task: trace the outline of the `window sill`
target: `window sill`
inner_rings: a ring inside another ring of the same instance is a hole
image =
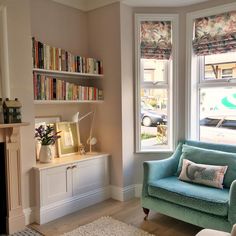
[[[140,151],[136,151],[135,154],[161,154],[164,153],[162,154],[170,153],[170,154],[174,152],[174,150],[172,149],[164,149],[156,151],[154,150]]]

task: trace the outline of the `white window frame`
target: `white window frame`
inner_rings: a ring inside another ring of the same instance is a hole
[[[173,152],[176,146],[177,142],[177,129],[176,129],[178,122],[177,114],[178,106],[178,97],[177,93],[178,89],[178,26],[179,18],[178,14],[135,14],[135,67],[136,71],[135,76],[136,77],[135,84],[135,145],[135,149],[136,153],[146,153]],[[140,25],[141,21],[171,21],[172,27],[172,64],[171,68],[168,68],[168,73],[170,73],[168,80],[161,82],[154,83],[150,82],[145,82],[141,81],[140,66],[140,29]],[[168,90],[168,137],[169,145],[162,148],[161,145],[159,149],[141,150],[141,141],[140,136],[141,122],[140,113],[141,115],[140,107],[141,109],[140,103],[141,105],[140,89],[144,87],[143,85],[144,83],[146,88],[167,88]]]
[[[203,58],[194,55],[192,45],[193,36],[194,24],[195,19],[197,18],[219,14],[236,10],[236,3],[227,4],[215,7],[193,12],[187,14],[186,21],[187,26],[186,35],[187,42],[186,59],[186,102],[185,106],[187,127],[185,135],[187,139],[199,140],[199,129],[200,131],[199,122],[200,107],[199,98],[199,88],[208,88],[221,87],[236,86],[235,80],[227,79],[221,79],[217,80],[207,81],[201,79],[205,76],[200,73],[200,67],[204,68],[204,62]],[[204,73],[204,70],[201,71]]]

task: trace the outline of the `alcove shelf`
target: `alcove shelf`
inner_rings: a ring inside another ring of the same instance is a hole
[[[33,72],[34,72],[42,74],[54,75],[59,76],[66,76],[83,78],[102,78],[105,76],[102,74],[96,74],[84,73],[72,72],[64,71],[50,70],[35,68],[34,67]]]
[[[49,104],[54,105],[68,104],[72,104],[89,103],[95,103],[97,104],[102,103],[105,101],[103,100],[34,100],[34,104],[37,105],[51,105]]]

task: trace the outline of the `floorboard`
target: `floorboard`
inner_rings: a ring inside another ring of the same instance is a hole
[[[138,198],[125,202],[121,202],[110,199],[103,202],[79,211],[56,220],[43,225],[34,224],[30,225],[35,229],[41,233],[46,236],[56,236],[71,231],[79,226],[89,223],[103,216],[111,216],[116,219],[144,230],[158,236],[193,236],[202,229],[201,228],[175,219],[155,212],[151,211],[149,215],[148,221],[143,221],[144,214],[140,205],[140,201]]]

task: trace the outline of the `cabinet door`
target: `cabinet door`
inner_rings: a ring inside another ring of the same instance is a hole
[[[72,176],[71,165],[66,165],[68,166],[62,166],[44,170],[42,172],[42,179],[41,183],[42,195],[42,205],[47,205],[54,202],[66,199],[67,198],[72,196]]]
[[[106,156],[99,158],[81,161],[76,164],[76,168],[74,164],[73,167],[72,171],[73,193],[74,197],[76,195],[85,193],[105,186],[108,185],[109,180],[108,167],[108,161]]]

